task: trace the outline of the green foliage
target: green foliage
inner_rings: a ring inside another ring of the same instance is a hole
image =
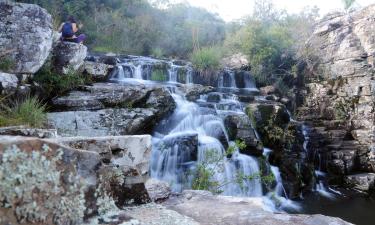
[[[0,126],[8,126],[25,125],[31,127],[36,127],[40,128],[44,126],[47,118],[46,113],[46,106],[40,101],[35,97],[28,97],[22,101],[13,102],[13,106],[9,107],[2,103],[2,109],[0,113]]]
[[[199,70],[201,71],[214,70],[218,69],[220,65],[221,55],[222,55],[219,48],[215,47],[208,47],[206,48],[202,48],[198,50],[194,51],[191,57],[191,63],[192,61],[194,67]]]
[[[344,5],[345,10],[349,10],[351,7],[355,2],[355,0],[342,0],[342,2]]]
[[[75,16],[84,26],[81,32],[87,34],[87,38],[86,44],[96,51],[103,52],[110,52],[141,55],[154,55],[155,57],[168,56],[175,56],[181,58],[187,58],[193,51],[193,40],[197,42],[199,46],[209,46],[223,41],[225,37],[225,22],[213,14],[204,9],[191,6],[187,3],[171,4],[161,3],[166,7],[158,8],[159,3],[152,4],[147,0],[45,0],[18,0],[19,2],[32,3],[37,4],[47,9],[52,15],[54,19],[54,24],[56,29],[70,15]]]
[[[163,58],[164,56],[164,52],[162,48],[158,47],[157,48],[153,48],[151,53],[151,57],[152,56],[156,58]]]
[[[47,96],[51,97],[63,94],[68,91],[75,89],[84,84],[89,82],[85,76],[81,74],[73,72],[72,69],[68,74],[62,75],[58,74],[52,70],[48,64],[42,67],[34,76],[34,80],[42,87]]]
[[[15,62],[11,58],[4,56],[0,56],[0,71],[6,72],[10,70],[15,66]]]
[[[166,74],[164,70],[160,69],[154,69],[152,72],[151,76],[151,80],[156,81],[167,81],[168,79]]]
[[[272,84],[292,73],[292,68],[298,63],[296,59],[298,54],[304,47],[306,41],[311,34],[314,26],[314,22],[318,17],[317,8],[307,9],[297,15],[289,15],[285,12],[276,9],[271,0],[257,0],[254,9],[254,15],[242,21],[242,25],[235,30],[229,33],[225,41],[224,45],[227,50],[233,53],[240,52],[244,53],[248,58],[252,67],[252,73],[255,78],[258,87],[265,86]]]
[[[222,188],[230,184],[237,184],[240,188],[244,190],[247,188],[245,184],[247,182],[255,179],[259,179],[266,184],[273,182],[275,178],[271,175],[265,176],[261,176],[262,172],[258,173],[250,174],[245,174],[238,172],[235,176],[233,180],[229,180],[221,181],[215,179],[215,174],[224,171],[224,160],[229,156],[233,154],[239,149],[245,149],[246,145],[244,141],[236,140],[234,145],[229,146],[226,151],[226,155],[222,155],[214,150],[207,150],[205,153],[205,157],[203,161],[197,164],[196,168],[192,173],[194,177],[192,185],[192,190],[206,190],[210,191],[215,194],[219,194],[223,192]],[[226,160],[232,160],[231,158]]]
[[[83,219],[85,208],[84,184],[77,178],[71,174],[67,174],[66,179],[62,179],[61,175],[58,169],[58,165],[62,159],[63,152],[60,150],[53,151],[46,145],[39,151],[34,151],[30,152],[22,151],[16,146],[6,149],[2,154],[0,161],[0,207],[9,209],[13,211],[17,221],[23,224],[35,223],[52,224],[80,224]],[[66,180],[64,184],[61,181]]]

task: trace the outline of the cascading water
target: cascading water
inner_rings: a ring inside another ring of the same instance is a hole
[[[311,153],[308,147],[310,140],[309,133],[310,135],[310,129],[307,125],[303,124],[302,127],[302,132],[304,136],[304,140],[303,147],[305,152],[312,156],[312,160],[315,160],[316,154],[318,154],[318,165],[316,165],[315,176],[317,179],[315,186],[316,191],[323,196],[333,199],[336,197],[333,193],[338,193],[338,192],[332,189],[325,184],[326,174],[322,170],[320,153],[317,151],[313,151],[312,155]]]
[[[167,62],[143,57],[139,58],[133,58],[123,60],[112,77],[113,80],[121,81],[125,79],[135,80],[150,79],[154,66],[158,69],[163,62],[167,67],[168,87],[176,103],[177,107],[173,114],[160,123],[153,134],[153,148],[150,172],[152,177],[165,181],[171,184],[173,191],[180,192],[185,189],[191,189],[193,185],[196,171],[199,166],[208,162],[207,168],[213,169],[212,179],[218,182],[221,194],[232,196],[263,196],[262,184],[259,176],[260,172],[257,158],[241,154],[232,141],[228,137],[223,121],[226,116],[233,114],[244,114],[243,105],[239,102],[236,94],[239,90],[236,86],[236,77],[233,71],[227,70],[219,80],[219,87],[224,87],[225,94],[220,92],[210,93],[218,96],[219,100],[214,103],[208,100],[208,96],[203,96],[195,103],[187,101],[175,82],[192,83],[193,70],[190,65],[184,66],[176,65],[172,62]],[[282,201],[284,206],[291,202],[284,198],[285,195],[280,173],[277,167],[270,167],[276,179],[276,185],[274,191],[278,199]],[[256,89],[253,80],[247,79],[243,89]],[[228,157],[224,146],[234,146],[235,151]],[[245,179],[238,183],[239,177],[254,177],[251,179]],[[214,162],[209,161],[213,155],[219,159]],[[186,74],[185,80],[181,79],[179,74]],[[272,199],[269,193],[267,199]],[[225,91],[226,86],[229,90]]]
[[[172,95],[177,104],[177,108],[172,116],[169,118],[156,130],[153,141],[153,148],[151,172],[151,176],[168,182],[171,184],[173,190],[179,192],[186,188],[191,188],[194,169],[200,164],[212,160],[206,157],[218,157],[207,167],[214,167],[213,179],[223,185],[219,188],[225,195],[240,196],[262,196],[262,186],[259,178],[244,181],[244,184],[237,183],[238,175],[249,176],[259,174],[259,167],[256,159],[252,157],[241,154],[236,150],[231,158],[227,158],[224,148],[220,140],[228,141],[228,136],[224,127],[222,118],[214,111],[191,102],[188,102],[178,90]],[[194,148],[194,141],[198,142],[197,149]]]

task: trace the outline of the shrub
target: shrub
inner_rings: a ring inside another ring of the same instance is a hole
[[[162,58],[164,57],[164,53],[162,48],[153,48],[151,52],[151,55],[156,58]]]
[[[47,118],[46,113],[46,105],[44,104],[35,97],[28,97],[22,101],[17,101],[10,107],[6,106],[2,104],[1,108],[4,108],[0,114],[0,126],[4,126],[25,125],[31,127],[43,127],[45,123]]]
[[[86,83],[90,82],[86,76],[77,73],[72,70],[67,74],[63,75],[58,74],[54,72],[48,64],[44,66],[35,74],[34,79],[44,90],[48,97],[52,97],[56,95],[60,95],[70,90],[75,89],[80,86]]]
[[[209,47],[205,48],[201,48],[200,50],[194,51],[191,57],[191,60],[195,68],[201,71],[214,70],[219,68],[220,66],[221,54],[222,56],[221,51],[219,48],[215,47]]]

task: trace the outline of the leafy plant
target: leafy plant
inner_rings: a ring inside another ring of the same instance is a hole
[[[47,96],[52,97],[56,95],[60,95],[70,90],[75,89],[84,84],[90,82],[87,77],[81,74],[77,73],[72,70],[69,71],[68,74],[62,75],[58,74],[52,70],[50,66],[47,64],[41,68],[34,76],[34,80],[41,86],[47,95]]]
[[[221,55],[220,49],[216,47],[208,47],[206,48],[202,48],[193,52],[192,57],[191,55],[191,60],[195,68],[202,71],[218,69],[220,65]]]
[[[24,125],[32,127],[39,127],[39,128],[44,126],[47,118],[46,113],[46,105],[39,100],[35,97],[28,97],[22,101],[17,101],[10,106],[6,106],[5,103],[1,104],[1,108],[3,109],[0,113],[0,126],[5,126]]]

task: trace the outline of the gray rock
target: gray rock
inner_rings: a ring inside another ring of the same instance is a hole
[[[146,183],[146,188],[151,200],[155,202],[162,201],[168,199],[171,194],[171,190],[170,185],[166,182],[161,181],[154,179],[149,179]]]
[[[329,217],[321,215],[294,215],[283,213],[273,213],[264,209],[264,204],[261,198],[230,197],[222,196],[213,196],[210,192],[200,191],[184,191],[181,196],[178,196],[169,200],[163,204],[168,209],[173,210],[181,214],[189,217],[201,224],[220,225],[228,224],[239,225],[246,225],[250,224],[255,225],[261,225],[265,224],[270,225],[309,225],[313,224],[328,225],[334,224],[339,225],[350,225],[351,223],[346,222],[338,218]]]
[[[243,114],[236,114],[234,115],[229,115],[224,119],[224,123],[228,133],[230,140],[242,140],[246,144],[246,148],[241,150],[240,149],[241,153],[250,155],[261,156],[263,152],[263,148],[261,145],[261,141],[257,139],[254,129],[252,127],[251,122],[247,115]]]
[[[214,88],[209,86],[205,86],[198,84],[189,84],[185,85],[182,85],[182,87],[186,96],[187,100],[191,101],[195,101],[199,99],[201,95],[206,94],[212,91],[213,91]]]
[[[373,173],[361,173],[363,174],[350,175],[345,177],[345,182],[347,186],[357,189],[361,191],[369,191],[373,189],[375,189],[375,174]]]
[[[91,76],[94,81],[106,81],[110,72],[113,68],[115,66],[105,64],[103,63],[99,63],[95,62],[85,61],[84,64],[83,68],[83,72]]]
[[[77,71],[83,66],[84,62],[85,57],[86,59],[87,53],[87,47],[81,44],[79,44],[68,42],[60,42],[54,47],[53,51],[52,64],[55,71],[61,74],[66,74],[72,71]]]
[[[156,109],[146,109],[137,108],[133,109],[107,109],[95,111],[74,111],[50,113],[48,115],[48,121],[51,126],[57,129],[59,135],[67,137],[78,136],[86,136],[91,137],[108,136],[125,135],[144,134],[151,133],[158,120],[157,111]]]
[[[9,95],[14,94],[17,90],[19,80],[18,79],[16,75],[5,73],[0,72],[0,95]]]
[[[8,58],[14,65],[10,70],[5,72],[20,74],[32,74],[38,71],[45,61],[50,53],[52,46],[52,37],[53,33],[52,18],[50,14],[44,9],[36,5],[30,4],[14,3],[10,1],[0,1],[0,52],[4,52],[6,53],[4,57]]]
[[[17,136],[35,137],[42,138],[52,138],[57,137],[57,131],[53,129],[41,129],[29,128],[21,126],[17,126],[13,127],[4,127],[0,128],[0,135]]]

